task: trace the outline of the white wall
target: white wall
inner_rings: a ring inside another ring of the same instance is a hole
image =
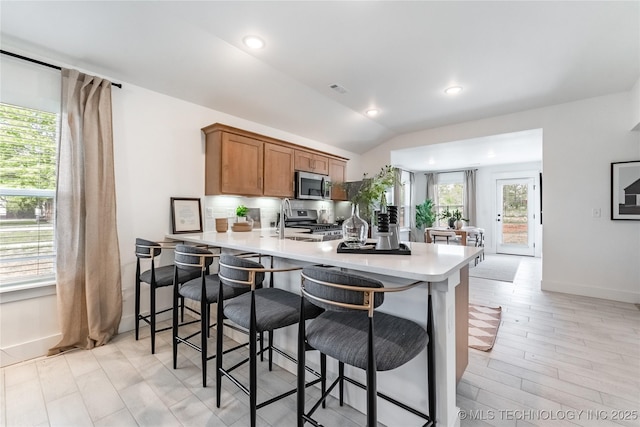
[[[363,171],[374,171],[390,161],[390,151],[399,149],[460,140],[537,128],[543,128],[543,199],[544,215],[543,238],[543,273],[542,288],[546,290],[572,293],[609,299],[640,303],[640,221],[610,221],[610,165],[613,161],[638,160],[640,151],[640,133],[629,131],[637,99],[632,92],[624,92],[543,108],[402,135],[391,140],[362,155]],[[592,218],[593,208],[601,208],[602,218]]]
[[[124,82],[122,89],[113,88],[113,122],[118,231],[122,272],[123,300],[123,314],[120,331],[132,330],[134,326],[134,283],[135,267],[134,244],[136,236],[154,240],[162,240],[166,234],[171,232],[170,197],[203,197],[203,211],[214,199],[204,196],[204,137],[200,128],[218,122],[349,158],[348,169],[359,158],[358,154],[335,148],[326,144],[153,92]],[[59,338],[57,323],[56,297],[49,291],[43,295],[3,295],[0,301],[0,321],[3,333],[0,338],[1,366],[43,355]],[[171,300],[170,290],[160,290],[158,307],[168,307]],[[143,285],[142,311],[148,307],[148,287]],[[172,255],[168,254],[162,261],[171,262]],[[19,52],[30,57],[29,52]],[[7,350],[12,356],[7,358]]]
[[[629,124],[629,129],[633,129],[635,131],[640,131],[640,77],[635,84],[631,91],[631,118]]]

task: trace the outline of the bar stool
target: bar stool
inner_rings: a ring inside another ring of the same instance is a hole
[[[261,403],[257,403],[257,355],[264,355],[265,349],[256,350],[256,336],[268,331],[268,342],[269,370],[272,371],[272,356],[274,351],[295,363],[296,359],[273,346],[273,331],[297,323],[302,319],[308,319],[318,316],[323,310],[309,303],[305,311],[305,315],[301,316],[299,309],[300,302],[298,294],[273,287],[273,280],[268,288],[261,287],[266,273],[283,272],[300,270],[300,267],[286,268],[265,268],[262,264],[248,259],[230,255],[222,255],[219,264],[220,289],[225,285],[250,290],[242,295],[219,303],[217,312],[216,405],[220,408],[222,379],[226,377],[249,396],[250,418],[250,427],[256,427],[257,417],[256,410],[297,392],[295,388]],[[249,332],[249,353],[248,358],[228,368],[223,367],[223,353],[222,349],[223,339],[223,316]],[[232,375],[232,371],[249,361],[249,384],[248,388]],[[310,382],[307,386],[317,383],[320,379]]]
[[[425,426],[433,425],[435,418],[435,367],[432,340],[432,320],[431,299],[429,295],[427,330],[410,320],[375,310],[384,302],[384,292],[395,292],[407,290],[424,282],[416,282],[402,287],[386,288],[379,281],[349,273],[321,267],[303,268],[301,286],[302,291],[301,316],[305,314],[307,300],[325,311],[305,326],[305,322],[299,322],[298,351],[298,386],[297,407],[298,427],[302,427],[306,421],[318,427],[318,422],[311,417],[337,385],[339,386],[339,402],[342,407],[344,380],[367,391],[367,426],[377,426],[377,397],[384,399],[426,420]],[[377,371],[392,370],[408,362],[419,354],[426,346],[428,353],[428,386],[429,414],[424,413],[378,391],[376,384]],[[307,346],[337,360],[339,372],[337,378],[309,411],[305,412],[304,362]],[[366,385],[344,375],[344,364],[366,370]]]
[[[140,238],[136,238],[135,247],[135,254],[137,259],[136,266],[135,299],[135,340],[139,339],[139,321],[143,321],[150,325],[151,349],[151,354],[155,353],[155,333],[171,329],[171,326],[159,329],[156,329],[156,315],[172,310],[172,307],[166,308],[159,311],[156,310],[156,289],[163,287],[172,286],[174,282],[174,264],[157,267],[155,258],[159,256],[164,249],[175,249],[175,242],[156,242],[147,240]],[[140,295],[141,283],[149,283],[150,301],[149,315],[140,315]],[[183,283],[193,279],[199,277],[200,272],[196,270],[191,271],[181,270],[177,282]],[[150,260],[150,269],[141,273],[141,259],[146,259]],[[183,308],[181,314],[184,315],[184,304],[181,304]]]
[[[198,247],[179,244],[175,246],[175,262],[173,304],[173,336],[172,340],[173,348],[173,369],[177,369],[178,344],[184,344],[201,353],[202,375],[203,387],[206,387],[207,371],[207,362],[217,355],[208,356],[208,340],[210,328],[216,324],[210,326],[210,307],[219,301],[220,297],[219,278],[217,273],[211,274],[209,270],[215,258],[221,257],[219,254],[214,254],[210,250]],[[178,323],[178,308],[180,299],[194,301],[199,303],[200,320]],[[236,288],[223,285],[223,299],[229,299],[249,291],[249,289]],[[183,337],[179,336],[179,327],[191,324],[200,321],[200,330]],[[180,272],[191,272],[196,270],[200,276],[182,284],[178,282]],[[200,346],[189,340],[200,334]],[[241,345],[226,351],[232,351],[245,345]]]

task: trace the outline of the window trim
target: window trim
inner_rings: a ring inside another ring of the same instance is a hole
[[[0,287],[0,305],[7,303],[15,302],[30,299],[53,295],[57,294],[57,288],[55,278],[48,278],[47,280],[34,281],[28,283],[24,282],[19,284],[14,284]]]

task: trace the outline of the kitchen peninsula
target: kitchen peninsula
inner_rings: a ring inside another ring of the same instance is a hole
[[[468,291],[468,265],[483,249],[474,247],[430,244],[413,242],[407,243],[411,250],[411,255],[349,254],[337,253],[338,241],[312,242],[278,238],[274,229],[264,229],[248,232],[211,232],[188,234],[169,234],[167,238],[218,247],[224,251],[248,251],[274,257],[274,266],[322,264],[346,269],[355,273],[376,278],[388,286],[398,286],[419,280],[426,284],[407,291],[387,295],[381,310],[412,319],[426,327],[428,291],[427,282],[431,284],[434,324],[435,377],[436,381],[436,420],[439,425],[448,426],[459,425],[458,412],[456,405],[456,383],[467,365]],[[428,407],[426,351],[401,368],[379,375],[379,390],[424,411]],[[379,410],[379,420],[386,425],[419,425],[416,417],[381,400]],[[279,275],[274,279],[278,286],[299,292],[300,283],[299,272],[288,273],[284,281]],[[295,354],[297,335],[294,327],[280,338],[276,338],[278,345]],[[347,403],[364,412],[365,404],[365,394],[358,390],[346,391]],[[294,373],[296,367],[284,360],[274,361]],[[356,377],[365,375],[361,370],[349,373]]]

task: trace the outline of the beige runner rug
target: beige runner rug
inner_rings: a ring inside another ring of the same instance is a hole
[[[501,307],[499,306],[494,308],[480,305],[469,304],[469,347],[484,351],[490,350],[493,346],[496,338],[497,332],[501,319]]]

